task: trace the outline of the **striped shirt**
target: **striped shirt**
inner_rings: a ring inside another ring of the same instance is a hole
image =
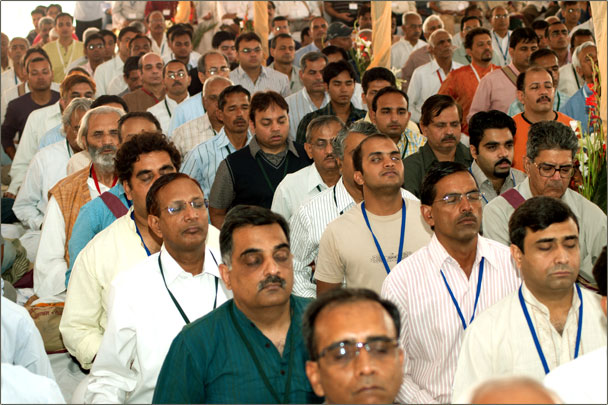
[[[186,156],[181,168],[181,172],[187,174],[198,181],[202,188],[205,197],[208,198],[216,173],[218,165],[230,154],[237,150],[232,144],[226,134],[223,127],[217,136],[201,143],[189,152]],[[248,130],[247,137],[247,145],[252,137]]]
[[[182,155],[183,157],[190,152],[195,147],[201,143],[211,139],[217,134],[213,128],[207,114],[205,114],[195,119],[189,121],[181,125],[175,129],[171,137],[171,139]]]
[[[303,89],[303,85],[299,77],[300,68],[296,66],[292,66],[291,78],[290,76],[289,81],[289,95],[292,95]],[[274,70],[276,70],[274,67],[275,62],[272,62],[268,67]]]
[[[255,83],[251,79],[240,65],[230,73],[229,77],[235,85],[239,84],[248,90],[252,96],[256,92],[272,90],[280,94],[281,96],[286,97],[290,95],[289,84],[289,78],[284,74],[264,66],[261,66],[261,71]]]
[[[205,110],[202,101],[202,91],[191,96],[178,105],[173,112],[167,135],[170,139],[173,135],[173,131],[180,126],[205,114]]]
[[[289,122],[290,126],[289,133],[290,138],[295,141],[297,128],[302,118],[307,114],[316,111],[316,110],[325,106],[329,103],[330,97],[326,91],[322,104],[319,108],[312,102],[306,88],[303,89],[293,94],[286,98],[286,101],[289,107]]]
[[[406,128],[399,141],[397,145],[403,159],[419,151],[420,147],[426,143],[426,137],[422,136],[417,132],[412,131],[410,128]]]
[[[453,380],[464,331],[461,321],[440,272],[442,270],[467,322],[472,318],[479,273],[480,260],[484,258],[484,271],[476,316],[510,293],[516,290],[520,283],[519,275],[513,264],[509,249],[500,243],[478,236],[476,256],[469,279],[434,234],[430,243],[402,261],[389,274],[382,287],[382,296],[397,304],[401,315],[401,330],[400,343],[406,354],[403,382],[396,399],[397,403],[428,403],[435,402],[446,403],[450,401]]]

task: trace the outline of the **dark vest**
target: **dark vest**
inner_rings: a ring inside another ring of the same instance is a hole
[[[252,156],[249,145],[231,154],[226,158],[227,166],[231,176],[235,193],[235,197],[231,206],[242,204],[261,206],[270,209],[273,199],[274,191],[284,177],[285,169],[285,162],[288,157],[288,162],[286,174],[295,172],[313,163],[308,157],[303,146],[293,143],[300,157],[295,156],[291,151],[287,150],[287,157],[277,169],[265,160],[260,151],[255,158]],[[272,191],[260,167],[260,163],[273,187]]]

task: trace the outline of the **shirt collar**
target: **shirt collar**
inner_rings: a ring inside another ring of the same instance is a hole
[[[222,127],[221,129],[213,139],[218,143],[215,145],[217,149],[227,146],[231,145],[231,143],[225,131],[225,127]],[[247,134],[247,143],[245,144],[249,144],[252,139],[252,135],[248,129]]]
[[[303,96],[306,101],[316,109],[316,107],[312,101],[305,87],[301,91]],[[329,95],[326,91],[324,94],[324,99],[321,108],[324,108],[330,101]]]
[[[435,272],[439,272],[439,270],[444,270],[444,264],[449,260],[456,265],[456,260],[451,257],[443,245],[438,241],[436,234],[433,234],[428,246],[430,256],[431,270]],[[481,260],[483,258],[494,268],[500,271],[503,271],[494,251],[487,241],[480,235],[477,236],[477,242],[476,257],[473,265],[473,269],[478,268]],[[484,270],[486,270],[490,267],[484,265]]]
[[[314,162],[309,167],[308,165],[307,182],[306,191],[309,192],[318,187],[321,188],[321,187],[325,188],[326,186],[318,171]]]
[[[356,204],[354,199],[348,192],[343,182],[343,178],[341,176],[340,178],[334,187],[333,190],[335,198],[335,202],[337,210],[342,213],[348,209]]]
[[[196,277],[206,273],[218,278],[220,278],[219,270],[218,266],[220,262],[220,259],[218,255],[213,253],[208,247],[205,247],[205,255],[202,273],[196,276],[192,276],[182,268],[166,249],[166,247],[163,242],[160,253],[160,258],[163,268],[163,272],[167,286],[171,285],[173,281],[174,281],[182,274],[190,275],[191,277]]]
[[[257,139],[254,135],[249,142],[249,146],[252,157],[256,157],[257,153],[261,151],[261,149],[258,143],[257,144]],[[295,147],[294,143],[288,136],[287,141],[287,151],[290,152],[299,158],[299,154],[296,148]]]
[[[546,306],[546,305],[539,301],[527,287],[525,281],[522,281],[522,295],[526,304],[534,307],[540,311],[548,317],[550,316],[550,312]],[[581,302],[573,284],[572,287],[573,290],[571,306],[568,313],[568,318],[573,310],[577,311],[579,307]]]

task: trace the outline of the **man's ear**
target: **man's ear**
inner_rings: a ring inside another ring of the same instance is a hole
[[[161,232],[159,221],[159,217],[151,214],[149,215],[148,216],[148,226],[151,231],[159,238],[162,239],[163,237],[162,230]]]
[[[434,227],[434,220],[432,216],[432,206],[421,204],[420,208],[421,214],[424,220],[431,228]]]
[[[354,180],[356,184],[362,187],[364,184],[365,183],[363,177],[362,173],[359,171],[355,171],[354,174]]]
[[[518,101],[522,104],[524,104],[523,97],[524,99],[524,95],[523,91],[517,90],[517,97]]]
[[[529,157],[525,156],[523,158],[524,170],[525,172],[529,177],[530,173],[531,167],[533,164],[532,160]]]
[[[375,126],[376,124],[376,112],[375,112],[371,109],[369,109],[368,112],[370,120]],[[365,97],[364,100],[365,102]]]
[[[477,148],[475,146],[471,145],[469,146],[470,152],[471,154],[474,159],[477,159],[478,154],[477,153]]]
[[[219,267],[220,274],[222,279],[228,290],[231,290],[231,280],[230,275],[231,277],[231,272],[227,265],[223,264],[220,264]]]
[[[197,73],[199,80],[203,85],[206,79],[204,74],[200,72],[197,71]]]
[[[521,272],[521,264],[523,256],[523,252],[519,249],[519,247],[514,244],[510,244],[510,250],[516,266]]]
[[[125,194],[128,199],[132,201],[133,200],[132,191],[128,181],[123,181],[122,184],[125,191]]]
[[[317,396],[321,397],[325,396],[322,384],[321,383],[321,379],[319,367],[318,362],[314,361],[308,360],[305,366],[305,371],[310,383],[313,390]]]
[[[312,145],[307,142],[305,144],[304,142],[304,147],[307,154],[310,159],[314,158],[313,157],[312,154]]]

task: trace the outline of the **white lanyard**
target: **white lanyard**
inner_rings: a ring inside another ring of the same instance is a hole
[[[67,67],[71,64],[75,46],[73,42],[72,40],[72,47],[70,53],[70,57],[66,66],[62,54],[61,48],[59,44],[59,40],[56,40],[56,45],[58,52],[61,64],[64,73],[65,75]]]
[[[480,77],[479,77],[478,73],[473,65],[473,63],[471,63],[470,66],[474,73],[479,84],[480,80]],[[492,66],[490,64],[490,72],[492,72],[494,70]]]

